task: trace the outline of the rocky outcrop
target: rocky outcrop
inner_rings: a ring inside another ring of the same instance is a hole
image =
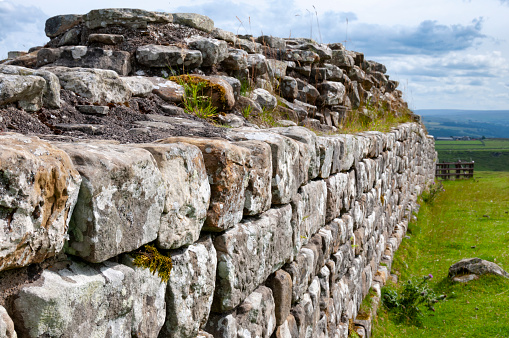
[[[470,258],[468,259],[464,259],[452,265],[449,269],[449,277],[455,281],[459,281],[460,282],[477,278],[481,275],[488,274],[493,274],[507,278],[509,278],[509,273],[504,270],[498,265],[495,263],[477,258]]]

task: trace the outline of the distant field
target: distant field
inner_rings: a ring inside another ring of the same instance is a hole
[[[509,139],[484,139],[486,140],[464,141],[435,141],[435,148],[440,162],[454,162],[459,160],[464,161],[475,161],[475,171],[509,171]]]
[[[463,136],[468,136],[478,138],[484,136],[487,138],[509,138],[509,111],[469,110],[415,110],[416,113],[421,115],[428,132],[436,137]]]

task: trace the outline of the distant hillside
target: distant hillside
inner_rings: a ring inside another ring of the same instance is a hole
[[[424,123],[429,133],[436,137],[461,136],[468,136],[478,138],[484,137],[489,138],[509,138],[509,110],[458,110],[436,109],[425,109],[421,110],[415,110],[415,113],[421,115]]]

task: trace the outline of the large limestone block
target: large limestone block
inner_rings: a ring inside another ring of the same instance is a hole
[[[332,138],[328,137],[323,137],[319,136],[317,139],[317,143],[319,159],[320,160],[319,173],[320,178],[328,178],[330,175],[332,166],[334,150],[334,142]]]
[[[145,268],[135,267],[133,263],[134,258],[127,254],[121,256],[121,263],[134,270],[133,299],[131,334],[132,337],[157,337],[165,322],[167,307],[165,299],[167,283],[162,281],[158,275]]]
[[[275,309],[276,325],[283,325],[290,313],[292,297],[292,280],[290,275],[286,271],[282,270],[279,270],[272,274],[269,278],[266,285],[271,289],[273,294],[275,305]]]
[[[216,277],[217,260],[216,251],[209,235],[192,245],[174,252],[171,255],[173,266],[167,286],[166,299],[166,321],[164,326],[161,331],[160,336],[169,337],[185,337],[194,338],[198,333],[199,329],[203,328],[207,322],[209,315],[214,293],[214,285]]]
[[[276,329],[275,305],[271,289],[264,286],[260,286],[248,296],[242,304],[235,310],[232,313],[212,315],[205,329],[215,337],[226,337],[230,338],[247,337],[260,337],[269,338]]]
[[[175,23],[188,26],[194,28],[204,31],[208,33],[212,32],[214,29],[214,22],[208,17],[204,15],[192,13],[173,13],[173,19]]]
[[[191,144],[197,146],[202,152],[209,181],[211,190],[211,195],[210,204],[203,230],[218,232],[234,227],[242,218],[245,200],[245,190],[248,180],[246,162],[250,155],[250,151],[246,148],[237,146],[230,142],[218,139],[211,139],[184,137],[173,137],[157,141],[159,143],[171,143],[182,142]]]
[[[17,334],[15,331],[14,324],[12,320],[3,306],[0,305],[0,337],[5,338],[17,338]]]
[[[301,157],[301,170],[305,176],[302,179],[301,184],[302,184],[317,177],[320,169],[320,152],[316,134],[305,127],[291,126],[293,127],[279,128],[272,128],[270,130],[295,140],[299,142]]]
[[[299,152],[299,143],[287,137],[271,132],[264,132],[253,130],[247,130],[237,129],[228,134],[229,138],[236,140],[256,140],[265,142],[270,145],[272,154],[272,204],[284,204],[289,203],[301,184],[300,178],[302,174],[299,170],[300,161]]]
[[[346,92],[345,86],[340,82],[329,81],[325,81],[320,84],[317,87],[321,95],[319,99],[322,104],[330,106],[335,105],[340,105],[343,103]]]
[[[138,47],[136,54],[136,58],[139,63],[145,66],[152,67],[175,67],[188,69],[192,69],[198,67],[202,64],[202,53],[197,50],[190,50],[174,46],[169,46],[155,45],[146,45]]]
[[[249,179],[245,194],[244,215],[256,215],[268,210],[270,208],[272,199],[271,189],[272,175],[272,156],[270,146],[266,143],[259,141],[238,141],[236,145],[250,149],[251,155],[246,164],[248,171]]]
[[[75,93],[80,96],[100,105],[106,105],[109,103],[123,103],[128,102],[132,94],[128,87],[115,71],[99,69],[79,68],[55,67],[46,67],[45,69],[55,74],[58,78],[62,87]]]
[[[140,76],[132,76],[128,77],[122,77],[122,79],[131,92],[133,96],[138,97],[146,97],[151,94],[154,89],[154,84],[148,78]]]
[[[325,180],[327,187],[326,219],[326,222],[329,222],[338,217],[339,217],[342,211],[348,211],[353,205],[355,201],[356,191],[355,171],[352,170],[345,173],[339,173],[331,176]]]
[[[277,105],[277,101],[276,97],[266,90],[261,88],[257,88],[250,93],[250,98],[259,104],[262,108],[267,110],[271,110],[275,109]]]
[[[69,233],[70,237],[67,252],[81,257],[90,262],[102,262],[121,253],[132,251],[157,238],[166,193],[163,179],[150,152],[141,148],[97,142],[91,143],[57,143],[58,147],[68,153],[82,177],[82,182],[77,204],[72,216]]]
[[[77,201],[81,178],[67,154],[46,142],[34,137],[30,137],[12,133],[2,133],[0,139],[0,270],[25,266],[33,263],[37,263],[60,252],[63,248],[72,212]]]
[[[256,287],[264,282],[269,276],[290,260],[292,253],[292,235],[291,218],[292,214],[290,204],[279,208],[271,209],[263,214],[258,218],[241,223],[214,239],[214,243],[218,256],[218,268],[215,294],[213,306],[213,311],[220,312],[231,310],[241,303]]]
[[[164,284],[160,282],[159,277],[153,275],[148,271],[138,271],[125,265],[109,262],[94,266],[71,261],[68,267],[56,271],[44,270],[40,278],[33,283],[23,286],[14,302],[14,317],[17,324],[19,334],[24,337],[104,337],[108,336],[125,337],[133,336],[144,337],[156,337],[164,318]]]
[[[45,32],[47,37],[52,38],[62,34],[71,29],[82,22],[82,15],[69,14],[65,15],[59,15],[51,17],[46,20],[45,27]]]
[[[223,60],[222,65],[225,68],[231,70],[238,71],[243,69],[247,69],[248,66],[247,61],[248,53],[245,51],[241,49],[229,48],[227,57]]]
[[[78,67],[103,69],[108,70],[112,70],[122,76],[128,75],[131,70],[131,57],[129,52],[123,51],[114,51],[97,47],[93,48],[89,48],[85,46],[70,46],[66,47],[61,47],[57,49],[51,49],[45,48],[40,50],[37,55],[37,66],[40,67],[49,64],[52,66],[59,66],[75,68]]]
[[[306,291],[308,287],[310,280],[314,277],[315,265],[317,261],[315,251],[308,247],[303,247],[292,262],[286,265],[283,269],[291,275],[292,283],[292,304],[300,300],[302,296]]]
[[[119,8],[108,8],[104,9],[92,10],[83,17],[83,20],[87,28],[92,29],[111,26],[122,26],[137,29],[147,28],[147,23],[171,23],[173,20],[172,14],[160,12],[151,12],[141,9]]]
[[[11,103],[18,102],[19,107],[27,111],[37,111],[42,108],[42,99],[45,87],[46,87],[46,82],[42,77],[30,75],[27,76],[15,75],[0,74],[0,106]]]
[[[210,67],[210,66],[221,63],[225,59],[228,57],[228,44],[224,41],[210,38],[202,37],[204,36],[195,35],[185,40],[188,45],[191,49],[196,49],[201,51],[203,60],[202,66]]]
[[[50,72],[46,71],[42,69],[36,70],[28,68],[15,66],[4,65],[0,65],[0,73],[6,74],[17,75],[30,75],[39,76],[43,78],[46,82],[45,89],[44,87],[42,100],[44,106],[50,108],[60,108],[60,84],[57,76]]]
[[[141,144],[137,146],[147,150],[152,154],[162,175],[166,192],[163,212],[157,240],[157,246],[166,249],[175,249],[185,245],[189,245],[197,241],[207,215],[211,193],[202,153],[198,147],[183,143],[176,143],[172,144]]]
[[[185,90],[183,86],[178,84],[177,83],[163,78],[157,77],[150,77],[146,79],[151,82],[153,87],[152,92],[157,95],[162,99],[169,102],[178,103],[182,102],[185,94]]]
[[[300,187],[298,194],[299,196],[292,204],[294,216],[293,219],[294,237],[294,248],[295,252],[298,252],[302,246],[306,244],[313,235],[319,231],[319,229],[325,225],[326,215],[327,188],[326,183],[322,180],[317,181],[311,181],[307,184]]]

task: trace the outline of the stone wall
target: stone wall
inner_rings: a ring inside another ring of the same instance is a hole
[[[129,336],[196,337],[201,330],[217,337],[245,336],[249,332],[258,336],[296,337],[347,336],[349,319],[355,318],[361,301],[374,284],[383,282],[387,267],[405,231],[420,192],[434,179],[434,142],[418,124],[403,124],[389,133],[369,132],[353,135],[319,136],[302,127],[275,128],[268,130],[230,130],[228,140],[175,137],[148,144],[123,145],[105,141],[82,143],[47,142],[36,137],[10,133],[1,134],[1,173],[2,277],[7,280],[24,270],[51,259],[51,265],[43,267],[28,282],[23,280],[11,294],[4,293],[3,303],[20,336],[87,336],[92,332],[100,336]],[[129,253],[148,243],[167,249],[174,262],[168,284],[144,269],[133,267]]]
[[[362,54],[347,51],[339,44],[323,45],[302,39],[281,39],[270,37],[246,39],[215,28],[209,18],[194,14],[167,14],[128,9],[112,9],[50,18],[45,27],[51,43],[0,65],[0,125],[8,132],[0,131],[0,337],[346,337],[352,328],[361,303],[371,288],[379,292],[389,272],[393,256],[417,207],[417,197],[434,179],[435,158],[434,141],[418,123],[403,123],[389,132],[335,133],[343,115],[365,103],[374,97],[392,113],[405,106],[394,81],[389,81],[383,65],[365,60]],[[183,98],[182,88],[177,83],[155,76],[166,70],[168,63],[176,67],[183,64],[196,75],[223,87],[225,95],[220,101],[224,120],[232,128],[219,128],[184,114],[178,104]],[[295,117],[296,123],[284,122],[289,126],[262,129],[244,120],[238,110],[247,103],[256,109],[280,109]],[[173,259],[169,282],[134,264],[132,253],[142,251],[148,243]],[[27,124],[43,122],[49,133],[13,133],[16,114],[29,117]],[[247,78],[259,87],[278,86],[281,91],[254,89],[250,98],[240,95],[240,80]],[[82,118],[81,112],[94,115],[93,123],[65,124],[56,121],[64,115]],[[127,121],[109,134],[101,123],[116,116]],[[159,40],[193,33],[181,46]],[[137,122],[126,117],[126,102],[141,117]],[[141,142],[118,142],[126,135],[140,135]],[[305,125],[326,131],[318,136]],[[355,322],[369,330],[369,324],[359,319]]]

